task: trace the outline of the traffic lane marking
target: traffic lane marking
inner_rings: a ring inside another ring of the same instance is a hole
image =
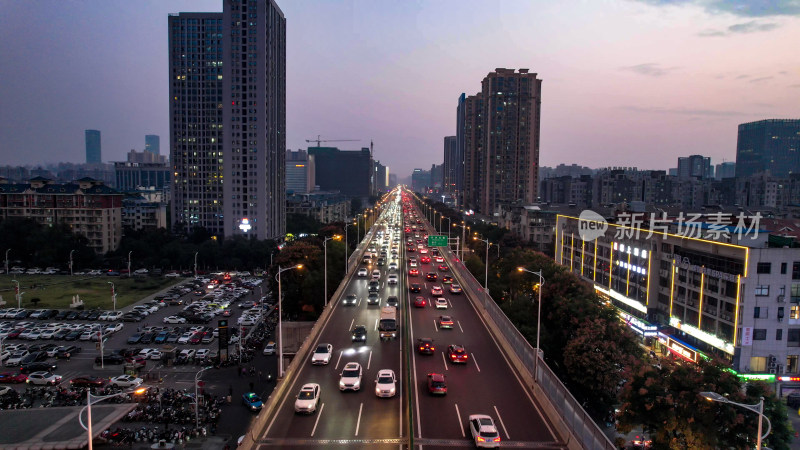
[[[317,415],[314,426],[311,432],[310,436],[313,437],[317,428],[319,421],[324,409],[325,403],[322,403],[321,407],[317,413]]]
[[[494,411],[495,409],[496,414],[505,434],[506,434],[506,439],[510,440],[511,439],[508,433],[501,416],[496,406],[497,405],[493,405]]]

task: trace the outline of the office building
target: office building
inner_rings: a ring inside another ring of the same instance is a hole
[[[145,147],[144,151],[151,154],[156,155],[160,155],[160,137],[157,135],[145,135]]]
[[[736,176],[735,172],[736,166],[736,162],[723,162],[716,165],[715,175],[715,179],[720,180],[727,178],[732,178]]]
[[[26,218],[31,219],[42,225],[50,226],[60,223],[67,224],[74,233],[84,236],[88,240],[88,244],[97,254],[103,254],[117,249],[122,239],[122,206],[123,194],[104,185],[102,181],[86,178],[66,183],[56,183],[49,179],[36,177],[25,183],[0,183],[0,220],[15,218]]]
[[[286,187],[285,179],[286,135],[286,19],[274,0],[225,0],[223,8],[224,31],[222,40],[224,81],[223,85],[224,133],[225,150],[223,156],[225,172],[223,188],[223,202],[225,235],[241,234],[264,239],[285,235]]]
[[[771,176],[780,177],[786,177],[791,174],[800,173],[800,119],[769,119],[739,125],[738,130],[736,165],[736,177],[747,177],[762,172],[769,171]]]
[[[187,231],[200,225],[219,237],[242,234],[264,239],[282,235],[285,229],[285,18],[275,2],[270,0],[231,0],[223,3],[223,13],[182,13],[169,16],[171,162],[173,169],[173,223]]]
[[[372,173],[374,169],[369,148],[353,151],[344,151],[334,147],[309,147],[307,153],[315,159],[315,182],[321,191],[337,191],[346,197],[357,198],[368,198],[372,193],[371,184]]]
[[[169,53],[170,159],[172,179],[171,228],[188,233],[195,227],[202,227],[214,236],[224,236],[223,213],[223,117],[222,71],[223,57],[222,37],[224,30],[222,13],[181,13],[168,16]]]
[[[443,165],[442,188],[443,192],[452,193],[456,194],[458,192],[457,185],[457,175],[458,171],[463,165],[463,158],[458,157],[457,136],[446,136],[444,139],[444,152]]]
[[[296,151],[286,150],[286,167],[285,171],[286,177],[286,187],[287,195],[294,194],[303,194],[313,192],[315,184],[314,179],[315,172],[314,163],[314,157],[310,157],[305,149]]]
[[[101,132],[98,130],[85,130],[85,140],[86,162],[88,164],[102,164],[101,153]]]
[[[759,221],[751,215],[715,220],[690,224],[677,217],[658,223],[653,230],[634,227],[618,218],[618,225],[597,221],[593,227],[576,217],[559,215],[555,229],[555,260],[568,270],[592,284],[599,297],[617,310],[618,315],[635,332],[650,342],[656,350],[690,362],[696,362],[705,355],[715,355],[726,360],[738,372],[766,374],[800,373],[800,253],[787,238],[777,238],[759,227]]]
[[[116,189],[123,191],[132,191],[141,188],[153,188],[159,190],[170,189],[170,168],[163,163],[114,162],[114,166],[116,182]]]
[[[425,193],[430,188],[431,184],[431,172],[418,168],[413,170],[411,178],[412,181],[411,186],[412,191],[419,193]]]
[[[688,178],[692,177],[702,179],[713,179],[713,168],[709,157],[704,157],[700,155],[692,155],[688,157],[678,157],[677,177],[682,178]]]

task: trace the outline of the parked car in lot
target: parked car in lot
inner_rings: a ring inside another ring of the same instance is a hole
[[[12,367],[20,365],[23,358],[25,358],[28,354],[28,350],[20,350],[12,353],[10,357],[5,361],[4,365],[8,367]]]
[[[51,372],[56,370],[58,366],[54,363],[51,363],[43,361],[33,362],[24,364],[20,366],[20,373],[26,374],[38,371],[47,371]]]
[[[102,361],[100,356],[95,358],[95,364],[99,366],[102,362],[103,365],[119,365],[125,363],[125,358],[119,354],[111,354],[102,356]]]
[[[130,375],[120,375],[110,379],[110,385],[118,387],[134,387],[142,385],[143,380],[134,376]]]
[[[40,371],[38,372],[34,372],[28,375],[26,383],[36,385],[57,385],[61,382],[62,378],[60,375],[56,375],[52,373],[44,371]]]
[[[27,379],[27,375],[21,373],[15,372],[4,372],[0,374],[0,383],[24,383]]]
[[[93,376],[86,375],[77,377],[70,380],[70,385],[76,387],[103,387],[106,383],[106,379],[101,377]]]
[[[56,354],[56,358],[68,358],[76,354],[81,352],[81,348],[73,345],[65,346],[59,349]]]

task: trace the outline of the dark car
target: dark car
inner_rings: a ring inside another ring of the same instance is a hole
[[[448,357],[452,363],[467,363],[468,355],[465,349],[460,345],[449,345],[448,350]]]
[[[48,320],[58,315],[58,310],[50,309],[52,310],[46,310],[40,314],[38,318],[41,320]]]
[[[142,337],[144,333],[134,333],[127,339],[127,343],[130,344],[137,344],[141,342]]]
[[[32,312],[31,310],[25,310],[18,312],[14,317],[14,319],[24,319],[28,317]]]
[[[391,296],[387,298],[386,305],[389,306],[398,307],[399,305],[398,298],[395,296]]]
[[[74,311],[66,310],[62,310],[58,312],[58,313],[55,317],[56,320],[65,320],[70,313]]]
[[[435,347],[431,338],[419,338],[417,341],[417,349],[420,354],[431,355],[435,353]]]
[[[78,320],[87,320],[90,315],[92,312],[88,310],[86,310],[78,313],[78,316],[75,318]]]
[[[74,311],[69,311],[66,317],[65,316],[66,320],[77,320],[81,318],[81,316],[82,312]],[[87,317],[88,316],[88,312],[86,312]]]
[[[409,288],[409,291],[413,293],[417,293],[421,292],[421,288],[420,284],[416,283],[412,283]]]
[[[57,365],[53,363],[43,362],[34,362],[30,363],[21,365],[20,371],[24,374],[27,374],[38,371],[42,371],[51,372],[57,370]]]
[[[92,376],[82,376],[74,378],[70,381],[71,386],[78,387],[103,387],[106,383],[106,379],[100,377]]]
[[[427,385],[429,393],[435,395],[447,395],[447,387],[444,374],[430,373],[427,376]]]
[[[142,333],[139,343],[144,344],[148,344],[152,343],[155,338],[156,334],[152,332],[144,332],[146,333]]]
[[[73,330],[75,331],[71,331],[66,335],[64,336],[63,340],[68,341],[74,341],[78,339],[83,332],[82,330]]]
[[[46,352],[46,351],[56,347],[56,345],[51,343],[40,343],[36,344],[33,344],[28,347],[28,351],[32,352],[36,352],[41,351]]]
[[[53,334],[52,339],[55,340],[62,340],[72,331],[65,329],[63,329]]]
[[[800,408],[800,392],[791,392],[787,397],[787,405],[788,407],[793,409],[798,408]]]
[[[47,355],[46,351],[32,351],[20,361],[20,366],[43,361],[47,359]]]
[[[133,356],[138,355],[142,348],[134,347],[136,348],[127,348],[123,349],[118,352],[121,356],[125,357],[129,357]]]
[[[66,346],[61,348],[56,354],[56,357],[60,359],[61,358],[66,358],[67,356],[68,355],[73,356],[76,354],[81,352],[81,348],[73,345],[69,345],[71,346]]]
[[[165,343],[169,335],[169,331],[161,331],[156,336],[153,342],[153,343],[157,344],[161,344]]]
[[[105,365],[116,365],[123,364],[125,358],[120,354],[111,354],[107,355],[104,355],[101,362],[101,357],[95,357],[95,364],[98,365],[102,364]]]
[[[124,314],[122,318],[122,321],[127,322],[140,322],[143,318],[143,316],[137,313],[133,312],[129,312],[129,313]]]
[[[87,316],[87,320],[94,321],[98,319],[102,313],[102,311],[98,310],[91,310]]]
[[[367,331],[365,325],[356,325],[352,331],[352,341],[355,342],[359,341],[366,342],[367,336]]]
[[[429,281],[436,281],[438,277],[436,272],[430,272],[426,274],[426,279]]]

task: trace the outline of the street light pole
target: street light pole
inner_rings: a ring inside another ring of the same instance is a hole
[[[9,262],[8,255],[11,249],[10,248],[6,250],[5,255],[5,271],[8,276],[9,273]]]
[[[15,295],[18,302],[18,309],[22,308],[21,307],[21,297],[20,293],[19,282],[16,280],[11,280],[16,284],[15,291]]]
[[[541,299],[543,287],[545,280],[542,274],[542,270],[536,272],[525,269],[519,266],[517,271],[530,273],[539,276],[540,280],[538,288],[538,301],[537,324],[536,344],[534,366],[534,381],[538,381],[538,363],[540,355],[539,339],[540,339],[541,310],[542,301]]]
[[[214,366],[208,366],[203,368],[197,372],[194,378],[195,398],[194,397],[195,403],[195,408],[196,428],[199,428],[199,412],[198,384],[200,375],[205,371],[212,368]]]
[[[129,251],[128,256],[128,277],[130,277],[132,276],[131,269],[131,259],[132,251]]]
[[[198,276],[197,270],[198,266],[198,256],[199,252],[195,252],[194,259],[194,276],[196,280]]]
[[[324,252],[324,307],[327,307],[328,300],[327,285],[327,242],[333,238],[331,237],[326,237],[323,242]]]
[[[485,269],[485,279],[484,290],[487,295],[488,293],[488,267],[489,263],[488,258],[488,251],[490,244],[491,243],[487,240],[489,239],[484,240],[477,237],[473,237],[474,240],[478,240],[483,242],[486,244]]]
[[[345,259],[344,257],[345,265],[345,269],[344,273],[346,277],[348,266],[348,253],[349,245],[348,234],[349,222],[348,224],[349,219],[346,218],[344,226],[345,236]]]
[[[92,425],[91,406],[104,400],[119,396],[131,394],[141,394],[145,392],[147,388],[138,388],[132,391],[124,391],[109,395],[101,396],[92,395],[90,390],[87,390],[87,405],[83,407],[79,414],[79,425],[88,432],[88,449],[93,450],[92,433]],[[83,424],[82,416],[85,409],[87,412],[87,424]]]
[[[279,359],[278,366],[278,379],[282,378],[284,374],[283,369],[283,361],[282,338],[282,294],[281,273],[288,270],[303,268],[303,264],[298,264],[294,266],[282,269],[278,265],[277,278],[279,290],[278,295],[278,355]]]
[[[73,276],[73,256],[72,256],[75,250],[74,249],[70,251],[69,257],[69,261],[70,275]]]
[[[715,392],[700,392],[699,394],[706,399],[713,402],[727,403],[746,409],[759,415],[757,441],[756,449],[760,450],[762,447],[762,442],[771,432],[771,422],[768,417],[765,416],[763,411],[764,405],[764,396],[760,397],[759,403],[752,405],[734,402],[723,396]],[[762,420],[767,419],[767,431],[762,436]]]
[[[113,310],[116,311],[116,297],[115,286],[113,282],[108,282],[106,283],[111,284],[112,290],[112,296]]]

